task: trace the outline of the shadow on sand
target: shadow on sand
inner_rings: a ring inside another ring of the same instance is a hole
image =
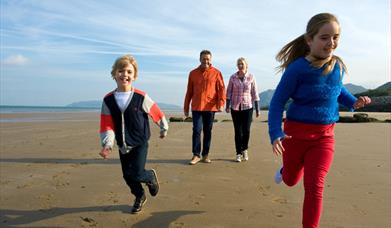
[[[0,163],[31,163],[46,164],[44,163],[51,164],[78,164],[82,165],[93,164],[101,164],[106,165],[119,164],[120,162],[121,161],[117,158],[101,159],[77,159],[57,158],[2,158],[1,160],[0,158]],[[180,159],[149,159],[148,158],[147,163],[156,164],[188,164],[188,160]]]
[[[187,215],[192,215],[197,214],[204,213],[204,211],[169,211],[167,212],[156,212],[152,213],[152,215],[146,219],[138,223],[133,225],[132,228],[147,228],[156,227],[167,228],[174,222],[175,227],[186,227],[185,223],[179,222],[175,222],[179,217]]]
[[[130,213],[130,209],[131,209],[129,205],[110,205],[106,206],[87,207],[73,208],[60,208],[56,207],[48,209],[32,210],[20,210],[0,209],[0,227],[17,227],[52,218],[60,216],[67,214],[87,212],[94,212],[99,211],[106,212],[119,211],[123,213]],[[167,227],[181,216],[204,213],[203,211],[167,211],[165,212],[153,212],[149,217],[144,220],[132,225],[133,228],[162,227]],[[95,222],[95,221],[88,218],[80,218],[86,221]],[[185,225],[183,224],[177,223],[178,226]]]

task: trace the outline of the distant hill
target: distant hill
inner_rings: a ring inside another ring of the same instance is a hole
[[[391,90],[391,81],[389,82],[388,82],[382,85],[375,89],[380,90]]]
[[[72,103],[68,105],[66,105],[66,107],[81,108],[101,108],[102,104],[102,101],[95,100],[91,100],[89,101],[81,101]],[[176,105],[164,103],[158,103],[158,105],[161,109],[166,110],[182,110],[182,107]]]
[[[260,98],[260,106],[262,109],[266,109],[269,107],[270,103],[271,100],[275,91],[270,89],[265,91],[264,91],[259,94]],[[356,85],[349,83],[345,84],[344,83],[345,88],[350,92],[353,94],[360,93],[366,91],[367,91],[367,89],[361,86]]]
[[[359,111],[378,112],[391,112],[391,82],[388,82],[380,86],[375,89],[366,91],[361,93],[355,94],[356,97],[363,96],[367,96],[371,97],[372,103],[369,105],[363,108],[359,109]]]
[[[365,88],[361,86],[356,85],[349,83],[345,84],[344,85],[344,86],[350,93],[355,94],[364,92],[368,90],[368,89]]]
[[[163,110],[182,110],[184,109],[180,106],[172,104],[162,103],[157,103],[159,107]]]
[[[259,94],[260,100],[259,105],[261,108],[268,107],[272,98],[274,94],[274,92],[275,90],[270,89],[265,91],[264,91]]]
[[[72,103],[68,105],[66,105],[66,107],[79,108],[101,108],[102,104],[102,101],[92,100],[88,101],[81,101]]]
[[[371,99],[372,101],[370,105],[366,106],[363,108],[358,109],[357,111],[364,112],[391,112],[391,96],[381,96],[377,97],[371,97]]]
[[[375,89],[371,90],[371,89],[364,92],[361,92],[354,95],[358,96],[363,96],[378,97],[387,96],[391,96],[391,82],[388,82],[380,86]]]

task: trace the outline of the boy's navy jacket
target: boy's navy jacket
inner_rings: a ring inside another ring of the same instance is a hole
[[[101,114],[100,133],[102,146],[112,148],[115,139],[119,148],[122,153],[127,153],[132,148],[143,144],[149,140],[151,134],[150,131],[148,115],[150,116],[155,123],[159,125],[161,132],[165,133],[168,129],[168,125],[165,117],[163,113],[157,105],[147,94],[140,90],[134,89],[133,94],[130,99],[131,99],[124,111],[122,112],[117,104],[114,94],[115,91],[110,92],[104,97],[102,105]]]

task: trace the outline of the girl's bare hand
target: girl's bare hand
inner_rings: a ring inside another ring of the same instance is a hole
[[[282,140],[289,139],[293,137],[291,136],[286,135],[283,137],[281,137],[274,140],[272,148],[273,148],[273,153],[278,156],[278,155],[282,155],[282,154],[285,150],[282,144]]]
[[[364,107],[364,106],[369,104],[371,103],[371,99],[367,96],[360,96],[357,100],[353,105],[354,109],[358,109]]]

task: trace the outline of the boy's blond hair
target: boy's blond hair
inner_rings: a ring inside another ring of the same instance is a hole
[[[134,68],[135,72],[134,73],[134,79],[137,79],[138,75],[138,66],[136,61],[134,57],[128,54],[121,57],[117,58],[112,67],[112,69],[111,74],[113,79],[115,79],[115,74],[118,69],[121,69],[129,65],[130,63]]]

